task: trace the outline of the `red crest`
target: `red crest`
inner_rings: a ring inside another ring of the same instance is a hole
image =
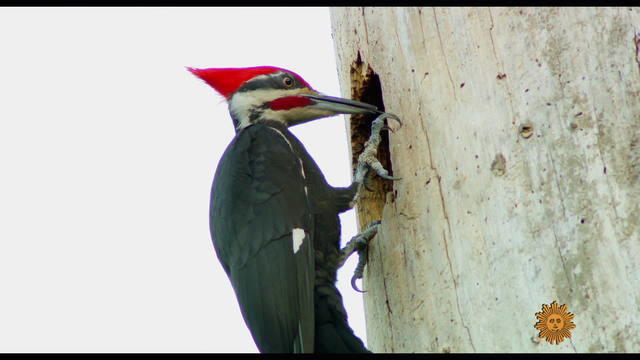
[[[297,77],[299,81],[308,87],[310,87],[301,77],[291,71],[277,67],[267,66],[257,66],[259,67],[235,68],[215,68],[199,69],[187,67],[189,71],[207,83],[223,96],[228,99],[247,81],[257,76],[274,73],[280,71],[285,71],[291,73]]]

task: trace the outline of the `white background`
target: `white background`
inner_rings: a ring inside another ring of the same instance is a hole
[[[217,162],[234,133],[224,100],[183,67],[233,67],[272,65],[294,70],[321,92],[340,97],[328,8],[0,8],[0,352],[257,352],[241,317],[233,292],[212,248],[208,226],[210,185]],[[332,186],[346,186],[351,182],[344,119],[341,115],[292,128],[318,163]],[[354,332],[366,341],[361,297],[347,285],[356,262],[355,256],[341,272],[341,288]],[[343,217],[343,243],[356,233],[352,210]]]

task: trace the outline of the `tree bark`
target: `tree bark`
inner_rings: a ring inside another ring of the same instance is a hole
[[[400,180],[376,189],[384,193],[357,205],[359,228],[381,216],[383,227],[371,243],[364,283],[368,343],[373,352],[640,352],[640,33],[640,10],[636,8],[335,8],[330,11],[343,96],[359,97],[364,69],[370,68],[379,78],[384,106],[403,120],[404,126],[389,135],[390,165]],[[556,346],[538,337],[536,313],[555,300],[575,315],[572,336]],[[354,158],[360,149],[354,142]]]

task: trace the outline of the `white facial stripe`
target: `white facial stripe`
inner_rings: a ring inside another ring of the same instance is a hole
[[[312,107],[301,107],[284,110],[275,111],[267,108],[263,113],[265,118],[275,120],[283,123],[289,126],[305,122],[309,120],[335,115],[337,113],[326,110],[316,108]]]
[[[305,233],[303,229],[299,228],[295,228],[292,230],[293,248],[294,254],[298,252],[302,244],[305,237]]]
[[[233,95],[229,100],[229,111],[235,115],[239,122],[238,130],[251,124],[249,117],[251,110],[276,99],[284,97],[295,96],[303,94],[310,94],[309,90],[304,88],[297,88],[295,89],[280,90],[276,89],[260,89],[244,92],[239,92]],[[277,121],[285,122],[278,112],[266,109],[265,114],[271,115],[267,118]]]

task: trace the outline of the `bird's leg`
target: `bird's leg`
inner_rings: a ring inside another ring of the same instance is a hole
[[[364,149],[358,158],[358,164],[355,172],[353,182],[366,186],[366,178],[369,168],[373,169],[380,177],[390,180],[398,180],[401,178],[391,177],[386,169],[385,169],[377,158],[377,153],[378,147],[382,138],[380,132],[383,130],[390,130],[390,128],[384,123],[385,119],[390,118],[395,120],[402,124],[396,115],[389,113],[381,113],[372,123],[370,138],[365,143]],[[354,204],[358,200],[361,188],[360,186],[352,202]]]
[[[385,119],[390,118],[396,120],[402,125],[401,121],[396,115],[389,113],[382,113],[372,122],[370,138],[365,143],[364,148],[358,159],[358,164],[354,176],[353,185],[357,184],[357,190],[350,204],[350,208],[357,202],[362,186],[366,187],[366,176],[370,168],[374,170],[380,177],[390,180],[400,180],[389,175],[388,171],[384,168],[377,158],[377,150],[382,138],[380,134],[382,130],[394,131],[385,124]],[[341,251],[339,262],[339,267],[342,267],[350,255],[357,251],[358,252],[359,260],[351,280],[351,284],[353,289],[359,292],[365,292],[357,288],[356,281],[363,277],[364,268],[367,262],[368,242],[376,235],[381,222],[377,221],[372,223],[361,233],[353,237]]]
[[[368,242],[377,234],[378,228],[380,225],[380,221],[372,222],[372,223],[363,232],[353,237],[341,251],[338,266],[339,268],[343,266],[346,261],[354,252],[358,251],[359,260],[351,280],[351,284],[353,289],[359,292],[365,292],[357,288],[356,281],[357,279],[361,279],[363,276],[364,267],[367,262]]]

